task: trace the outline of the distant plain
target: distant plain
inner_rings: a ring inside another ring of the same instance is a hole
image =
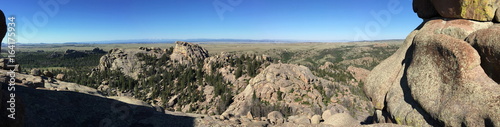
[[[207,49],[210,54],[225,52],[253,53],[258,54],[261,52],[267,51],[273,49],[280,49],[292,51],[305,50],[320,50],[325,49],[338,48],[344,46],[362,46],[371,45],[379,43],[386,43],[390,45],[400,45],[402,42],[402,40],[389,40],[385,41],[380,41],[358,42],[332,42],[328,43],[324,42],[310,42],[288,43],[275,43],[271,42],[267,43],[263,42],[258,43],[252,42],[245,43],[243,42],[193,42]],[[130,49],[142,47],[158,47],[163,49],[171,47],[176,45],[173,43],[135,43],[113,44],[90,44],[86,43],[76,44],[66,44],[21,44],[16,46],[16,51],[21,52],[36,52],[40,50],[47,52],[63,52],[68,49],[79,50],[91,50],[97,47],[107,51],[114,48]],[[2,52],[3,55],[7,52]],[[3,47],[2,50],[6,50]]]

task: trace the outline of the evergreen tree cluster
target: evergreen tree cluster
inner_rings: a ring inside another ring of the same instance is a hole
[[[239,57],[235,57],[235,59],[231,59],[229,62],[231,67],[236,67],[236,69],[234,73],[235,77],[238,78],[244,75],[244,74],[248,74],[248,76],[253,77],[254,77],[259,73],[259,69],[264,62],[263,60],[257,60],[256,57],[257,57],[255,54],[251,55],[243,54]],[[266,66],[268,65],[263,65]]]
[[[331,66],[330,65],[329,69],[320,69],[317,67],[309,67],[314,74],[315,75],[319,77],[322,77],[326,79],[332,78],[337,82],[341,82],[345,83],[349,81],[354,78],[351,73],[347,72],[346,69],[347,69],[346,67],[342,67],[335,65]]]
[[[252,97],[253,100],[252,104],[253,104],[250,109],[251,114],[255,117],[267,117],[267,113],[268,114],[273,111],[278,111],[280,112],[286,117],[293,115],[296,115],[294,114],[293,113],[292,108],[285,104],[278,103],[273,105],[266,101],[261,100],[261,99],[256,97],[255,94],[255,90]]]
[[[143,99],[147,101],[147,99],[156,98],[160,97],[163,100],[169,100],[173,95],[180,94],[178,98],[178,103],[182,105],[191,103],[196,102],[201,102],[205,101],[203,93],[199,88],[205,86],[204,80],[205,74],[202,70],[203,65],[204,65],[203,61],[200,61],[193,66],[188,66],[180,64],[168,68],[164,68],[163,65],[167,65],[170,59],[168,55],[163,55],[159,58],[149,55],[140,53],[135,55],[142,61],[145,61],[144,68],[146,68],[144,72],[138,76],[141,81],[143,86],[137,89],[146,89],[151,88],[152,95],[150,98],[146,98],[145,94],[150,91],[142,92],[135,92],[138,97]]]
[[[52,52],[54,53],[46,52],[22,52],[20,53],[16,53],[16,60],[20,63],[22,63],[22,67],[23,71],[21,72],[27,72],[33,68],[57,67],[75,68],[84,67],[88,67],[97,66],[99,63],[100,58],[106,53],[90,53],[84,56],[85,57],[80,57],[76,58],[59,56],[53,57],[53,54],[64,54],[64,52]]]
[[[165,69],[160,67],[168,61],[168,58],[160,60],[164,58],[157,59],[156,57],[142,54],[138,54],[137,57],[145,57],[139,59],[144,60],[153,61],[155,62],[146,62],[145,67],[149,66],[153,67],[144,72],[140,77],[142,79],[148,79],[144,81],[144,87],[148,88],[153,87],[153,93],[152,98],[156,98],[158,96],[162,98],[162,100],[166,100],[178,93],[183,93],[178,98],[178,104],[183,105],[195,102],[201,102],[206,101],[202,91],[198,87],[213,86],[214,88],[214,95],[220,97],[220,99],[216,106],[218,115],[219,114],[226,110],[229,105],[233,102],[233,97],[235,94],[232,90],[233,85],[223,79],[225,78],[217,70],[228,65],[233,67],[240,66],[241,74],[246,73],[253,74],[249,76],[255,76],[259,67],[264,62],[255,60],[255,55],[243,55],[240,57],[232,57],[235,59],[230,59],[227,61],[217,61],[209,65],[212,69],[210,73],[203,70],[204,62],[200,61],[189,66],[178,64],[174,66],[171,66]],[[155,85],[160,83],[163,85]],[[248,62],[252,64],[245,64]],[[194,108],[200,108],[199,106]]]
[[[139,82],[119,71],[113,70],[96,71],[92,72],[92,68],[88,67],[82,67],[80,68],[73,68],[61,70],[62,69],[56,69],[52,70],[53,75],[61,74],[65,74],[65,78],[64,80],[68,82],[72,82],[83,85],[88,86],[93,88],[97,88],[103,81],[109,81],[109,86],[113,88],[118,88],[122,90],[127,90],[135,88],[138,83]]]

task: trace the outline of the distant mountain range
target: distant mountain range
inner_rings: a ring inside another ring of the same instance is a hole
[[[356,41],[344,40],[281,40],[263,39],[259,40],[251,39],[133,39],[129,40],[113,40],[99,41],[79,42],[75,42],[53,43],[26,43],[18,42],[18,44],[115,44],[146,43],[174,43],[177,41],[181,41],[199,43],[253,43],[293,43],[314,42],[370,42],[391,41],[400,41],[403,39],[399,39],[377,40]],[[2,46],[6,46],[6,43],[3,43]]]

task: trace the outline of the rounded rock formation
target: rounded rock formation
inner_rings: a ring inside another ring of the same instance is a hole
[[[310,119],[311,123],[312,124],[319,124],[322,119],[320,115],[315,115]]]
[[[52,72],[48,71],[44,71],[43,74],[44,76],[49,77],[53,77],[54,76]]]
[[[65,74],[58,74],[56,77],[56,79],[60,80],[64,80],[65,78]]]
[[[277,111],[272,111],[274,112],[270,112],[267,116],[267,119],[268,117],[270,123],[274,125],[284,123],[284,117],[282,113]]]
[[[471,2],[479,5],[463,6],[465,4],[470,4],[470,1],[464,0],[458,2],[460,6],[455,5],[458,1],[453,1],[448,5],[444,5],[443,1],[436,0],[431,2],[441,16],[451,18],[461,18],[463,19],[433,18],[422,23],[419,27],[409,34],[400,49],[373,69],[367,78],[364,89],[374,105],[376,110],[377,122],[392,122],[400,124],[415,126],[500,126],[500,101],[500,87],[498,87],[497,66],[500,64],[498,60],[498,24],[491,22],[478,22],[481,21],[491,21],[492,16],[488,15],[479,16],[473,13],[489,13],[487,8],[481,11],[473,12],[470,8],[477,9],[495,7],[489,6],[491,1],[481,1]],[[430,9],[421,10],[417,7],[416,11],[434,11]],[[461,14],[455,13],[454,9],[462,10]],[[419,1],[414,1],[414,7],[422,6],[415,4]],[[446,6],[450,9],[445,12]],[[455,17],[449,15],[461,15]]]
[[[413,9],[416,14],[421,18],[425,19],[429,19],[435,17],[453,18],[462,19],[467,19],[479,21],[491,21],[498,17],[497,10],[499,6],[499,2],[496,0],[413,0]]]
[[[336,126],[340,127],[355,126],[360,125],[360,122],[353,118],[352,117],[350,114],[346,113],[339,113],[332,115],[332,116],[325,119],[324,124],[328,124],[338,127]]]
[[[40,69],[36,68],[32,68],[34,69],[31,69],[30,74],[34,76],[40,76],[41,74],[41,73]]]

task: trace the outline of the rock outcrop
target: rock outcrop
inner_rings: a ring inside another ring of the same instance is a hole
[[[307,114],[313,114],[313,110],[311,106],[301,104],[302,102],[306,102],[318,107],[318,111],[322,109],[318,106],[326,107],[322,101],[322,97],[320,93],[313,88],[313,84],[320,85],[323,83],[328,83],[324,80],[321,80],[312,74],[310,70],[307,67],[288,64],[272,64],[254,78],[250,80],[250,84],[240,93],[236,96],[233,102],[226,111],[226,113],[238,116],[244,116],[249,112],[254,103],[253,102],[255,98],[259,98],[260,100],[270,102],[273,104],[280,102],[295,109],[301,110],[300,112],[307,111]],[[293,100],[296,100],[301,98],[301,101],[294,102]],[[308,96],[306,99],[303,95]],[[278,94],[278,92],[283,94]],[[290,101],[283,101],[288,100]]]
[[[124,74],[129,76],[137,80],[139,75],[144,69],[143,70],[144,61],[140,61],[138,56],[136,54],[142,53],[143,54],[151,56],[156,56],[158,59],[164,53],[159,50],[152,50],[148,51],[139,49],[120,49],[116,48],[111,50],[110,49],[109,53],[101,57],[100,62],[97,68],[100,71],[113,70],[120,71]]]
[[[89,52],[96,53],[108,53],[103,50],[97,47],[95,48],[91,51]]]
[[[52,78],[54,76],[52,72],[45,70],[44,72],[43,70],[43,75],[46,77]]]
[[[149,56],[156,57],[156,59],[160,59],[164,55],[168,55],[169,59],[175,63],[185,64],[189,64],[195,62],[202,61],[208,57],[208,51],[196,44],[185,42],[177,41],[175,47],[170,55],[168,50],[154,47],[150,48],[141,47],[137,49],[122,49],[116,48],[109,51],[109,53],[101,57],[99,67],[98,65],[97,70],[101,71],[110,70],[115,70],[120,71],[124,74],[129,76],[137,80],[139,75],[145,70],[153,67],[144,67],[145,63],[138,55],[142,53],[142,56]],[[162,63],[165,64],[170,64],[168,63]]]
[[[392,122],[400,124],[415,126],[500,126],[500,89],[497,76],[499,63],[498,58],[498,26],[492,22],[479,22],[473,20],[489,21],[493,19],[489,8],[493,8],[493,12],[497,9],[496,1],[433,1],[432,4],[427,0],[414,1],[414,9],[420,17],[430,19],[422,23],[419,27],[409,34],[401,48],[391,56],[374,68],[367,78],[364,88],[365,92],[370,98],[376,109],[375,114],[377,122]],[[440,16],[450,18],[464,18],[462,19],[452,19],[440,18],[433,14],[433,9],[437,10]],[[434,5],[434,8],[429,8],[423,5]]]
[[[499,7],[500,3],[496,0],[437,0],[413,0],[413,6],[414,12],[416,12],[420,18],[429,19],[429,18],[438,17],[453,18],[468,19],[480,21],[491,21],[495,19],[498,23],[498,13],[496,13]]]
[[[68,49],[68,51],[67,49],[63,55],[63,57],[68,58],[77,58],[84,57],[88,55],[87,53],[75,50]]]
[[[37,68],[33,68],[32,70],[31,68],[30,74],[34,76],[40,76],[41,75],[41,71]]]
[[[64,80],[65,76],[65,74],[58,74],[56,77],[56,79],[60,80]]]
[[[208,51],[197,44],[189,43],[190,42],[177,41],[173,51],[171,55],[170,56],[171,59],[180,63],[185,64],[191,63],[195,63],[201,60],[202,62],[205,58],[209,57],[209,55]]]
[[[315,76],[307,67],[290,64],[271,64],[255,77],[251,79],[249,84],[244,90],[234,97],[234,101],[225,112],[231,116],[244,116],[260,103],[264,102],[271,106],[290,107],[292,112],[287,115],[310,116],[304,118],[300,117],[292,118],[292,116],[288,119],[295,123],[310,124],[312,115],[320,115],[325,110],[332,111],[331,114],[340,113],[346,113],[355,112],[357,119],[361,119],[363,120],[368,116],[367,111],[350,111],[340,104],[345,104],[354,107],[359,107],[359,109],[366,109],[371,106],[368,101],[363,100],[358,97],[351,94],[349,88]],[[257,102],[253,101],[256,99],[260,101]],[[324,103],[330,101],[330,103]]]

